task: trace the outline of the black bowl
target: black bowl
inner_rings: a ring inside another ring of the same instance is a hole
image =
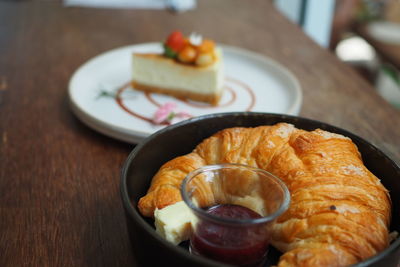
[[[121,181],[121,191],[123,204],[125,209],[128,229],[134,254],[140,264],[144,266],[228,266],[189,253],[185,245],[174,246],[163,239],[154,231],[153,220],[142,217],[137,208],[137,203],[140,197],[144,196],[150,184],[152,178],[162,164],[178,156],[191,152],[199,142],[220,130],[234,126],[252,127],[263,125],[270,125],[280,122],[290,123],[301,129],[310,130],[318,128],[350,137],[357,146],[362,155],[364,163],[370,171],[380,178],[385,187],[389,189],[393,205],[392,214],[391,231],[400,232],[400,168],[380,150],[365,140],[345,130],[318,121],[292,116],[276,114],[256,113],[249,112],[241,113],[228,113],[207,115],[191,119],[165,128],[155,133],[134,148],[123,166]],[[354,266],[397,266],[400,259],[400,238],[398,238],[386,249],[377,255],[367,260],[357,264]],[[281,253],[272,248],[268,254],[269,264],[275,264]]]

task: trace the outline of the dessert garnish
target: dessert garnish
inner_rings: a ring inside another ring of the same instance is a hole
[[[172,124],[192,117],[192,115],[184,111],[180,110],[177,108],[177,104],[173,102],[168,102],[163,105],[155,112],[153,122],[156,124]]]
[[[215,43],[211,40],[207,39],[203,39],[202,36],[196,33],[192,33],[189,37],[185,37],[180,31],[174,31],[168,36],[167,40],[163,43],[164,51],[164,56],[174,59],[178,62],[186,64],[191,64],[197,66],[207,66],[213,63],[216,57],[215,52]]]

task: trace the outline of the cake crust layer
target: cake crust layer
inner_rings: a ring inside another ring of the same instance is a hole
[[[153,86],[146,85],[133,80],[131,83],[133,88],[144,92],[164,94],[172,96],[181,99],[188,99],[196,101],[205,102],[206,102],[214,106],[218,105],[218,103],[221,97],[221,93],[213,94],[203,94],[191,92],[183,91],[179,89],[169,88],[164,88]]]

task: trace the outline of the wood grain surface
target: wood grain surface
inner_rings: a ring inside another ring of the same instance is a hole
[[[320,47],[312,41],[295,25],[278,13],[268,1],[262,0],[245,1],[235,0],[201,0],[196,10],[178,14],[157,10],[94,9],[71,7],[65,8],[59,1],[0,1],[0,255],[0,266],[137,266],[130,247],[119,190],[120,168],[134,146],[108,138],[92,130],[78,120],[70,110],[67,97],[68,81],[75,70],[87,60],[103,52],[117,47],[144,42],[161,41],[171,30],[180,29],[187,33],[195,31],[223,43],[259,52],[283,64],[297,76],[303,89],[304,97],[301,116],[316,119],[341,127],[361,136],[375,144],[398,162],[400,158],[400,113],[378,96],[373,88],[356,73],[338,60],[328,51]]]

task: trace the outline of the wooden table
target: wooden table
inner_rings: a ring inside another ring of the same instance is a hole
[[[367,139],[382,149],[398,162],[400,161],[400,114],[376,94],[373,88],[352,70],[313,42],[294,25],[277,12],[267,0],[254,0],[250,6],[246,1],[234,0],[201,0],[196,10],[177,15],[165,11],[147,10],[117,10],[74,8],[66,8],[56,1],[0,1],[0,243],[0,266],[137,266],[130,247],[119,190],[120,169],[133,146],[104,136],[92,130],[78,120],[70,110],[67,97],[67,86],[72,73],[87,60],[110,49],[130,44],[162,40],[170,31],[178,28],[186,32],[195,31],[226,44],[253,50],[282,63],[298,77],[303,88],[304,98],[301,116],[320,120],[347,129]]]

